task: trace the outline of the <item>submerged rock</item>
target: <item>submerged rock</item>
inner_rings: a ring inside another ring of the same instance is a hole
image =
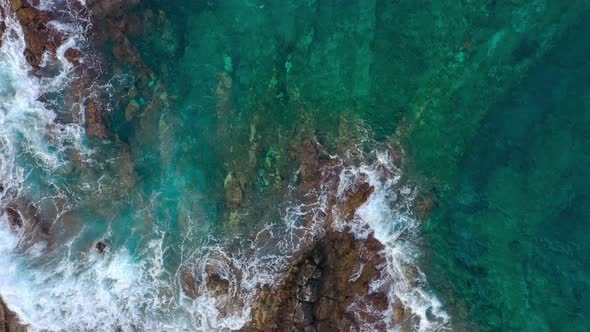
[[[108,139],[108,132],[104,123],[101,115],[94,100],[90,99],[87,103],[86,108],[86,122],[87,134],[91,137],[95,137],[101,139]]]
[[[239,208],[242,204],[244,193],[244,187],[242,183],[239,178],[240,177],[235,176],[230,172],[227,176],[224,182],[224,185],[226,193],[226,200],[230,208],[234,209]]]
[[[208,264],[205,271],[206,273],[207,287],[209,292],[210,292],[216,296],[219,296],[224,294],[228,294],[230,285],[228,280],[223,277],[222,274],[217,266],[213,264]]]
[[[180,281],[182,289],[185,295],[192,299],[196,299],[198,295],[197,289],[197,285],[196,280],[192,272],[188,271],[183,271],[181,274]]]

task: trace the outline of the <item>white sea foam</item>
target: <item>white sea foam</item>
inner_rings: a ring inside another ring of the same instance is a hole
[[[341,173],[338,195],[342,200],[346,190],[358,182],[368,182],[374,189],[368,200],[356,210],[354,219],[350,221],[339,220],[333,225],[338,231],[345,231],[346,227],[359,239],[366,239],[370,233],[385,246],[386,264],[383,268],[384,274],[380,280],[374,280],[370,286],[372,291],[386,291],[389,299],[389,309],[382,314],[388,330],[395,331],[401,327],[390,320],[394,313],[394,302],[399,301],[413,313],[412,330],[419,331],[438,331],[447,328],[450,318],[436,296],[429,291],[425,276],[418,267],[419,250],[415,243],[419,236],[420,222],[412,215],[410,207],[416,195],[416,188],[401,181],[401,170],[396,167],[387,152],[372,151],[369,156],[364,156],[364,160],[373,160],[372,162],[355,166],[345,167]],[[351,312],[359,308],[350,308]]]
[[[31,68],[23,55],[25,47],[24,37],[22,29],[14,17],[9,16],[3,18],[7,28],[4,34],[0,51],[0,119],[0,174],[4,187],[16,189],[23,181],[26,174],[22,166],[18,166],[16,159],[24,154],[32,156],[43,168],[55,169],[64,163],[60,156],[67,149],[72,146],[81,151],[86,150],[82,144],[83,130],[79,124],[60,124],[55,122],[56,113],[45,106],[39,99],[45,93],[58,91],[64,87],[68,81],[67,76],[70,70],[71,66],[64,58],[59,58],[64,73],[52,78],[37,79],[30,74]],[[9,12],[8,8],[4,8],[4,12]],[[67,43],[72,44],[73,40]]]

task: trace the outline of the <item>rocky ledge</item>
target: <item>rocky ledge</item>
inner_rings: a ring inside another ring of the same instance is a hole
[[[364,241],[357,241],[349,233],[331,232],[315,243],[295,260],[280,285],[275,289],[267,287],[261,291],[254,309],[252,321],[244,331],[344,331],[363,328],[360,324],[365,322],[374,326],[384,328],[378,321],[382,319],[378,313],[385,311],[388,307],[388,299],[384,293],[370,293],[369,283],[380,276],[380,271],[376,268],[383,263],[383,258],[379,253],[382,249],[382,245],[372,237]],[[371,307],[375,311],[362,309],[355,312],[349,308],[365,305]]]
[[[28,62],[32,65],[35,70],[39,70],[43,60],[43,56],[46,52],[55,55],[57,48],[61,45],[65,38],[63,34],[53,29],[49,28],[48,24],[53,18],[50,13],[39,10],[32,5],[34,4],[23,0],[11,0],[10,3],[11,10],[15,13],[17,18],[23,29],[26,44],[25,55]]]
[[[299,145],[298,155],[303,156],[301,171],[301,190],[308,192],[317,190],[321,187],[330,189],[327,213],[324,217],[323,229],[324,235],[314,240],[302,252],[297,253],[289,269],[280,283],[274,286],[266,286],[260,290],[253,308],[252,320],[242,331],[323,331],[386,330],[388,322],[405,330],[411,319],[411,311],[400,303],[393,303],[393,313],[390,318],[383,315],[390,305],[386,292],[373,290],[370,286],[372,282],[382,279],[383,268],[386,264],[383,244],[370,235],[365,239],[356,239],[347,227],[343,230],[332,227],[337,220],[349,222],[354,222],[356,210],[362,206],[374,193],[375,188],[361,179],[356,183],[352,183],[339,199],[337,195],[338,175],[342,169],[341,163],[335,159],[326,158],[321,146],[314,139],[307,139]]]
[[[0,297],[0,332],[24,332],[28,331],[27,327],[21,323],[15,313],[9,310],[3,300]]]

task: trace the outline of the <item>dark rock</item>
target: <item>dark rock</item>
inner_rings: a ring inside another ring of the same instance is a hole
[[[4,33],[5,33],[6,27],[5,23],[3,21],[1,22],[0,23],[0,47],[2,46],[2,42]],[[3,14],[0,8],[0,15],[4,15]]]
[[[302,160],[301,171],[301,175],[303,187],[303,190],[307,190],[317,185],[321,178],[321,172],[320,155],[321,153],[320,146],[315,140],[311,139],[306,139],[301,146],[301,155]]]
[[[6,207],[5,211],[8,217],[9,223],[12,229],[20,228],[23,226],[23,222],[22,217],[19,212],[15,209],[11,207]]]
[[[228,280],[224,278],[220,272],[217,267],[212,264],[208,264],[206,268],[207,289],[212,293],[217,296],[224,294],[228,294],[230,285]]]
[[[81,52],[78,50],[73,48],[69,48],[65,51],[64,55],[67,60],[73,64],[77,66],[80,65]]]
[[[98,252],[102,254],[106,250],[106,246],[105,242],[100,241],[96,243],[95,248],[96,248]]]

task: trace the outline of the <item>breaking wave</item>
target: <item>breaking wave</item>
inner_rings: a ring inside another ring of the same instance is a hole
[[[133,251],[124,246],[113,246],[101,255],[91,245],[100,239],[108,239],[114,230],[98,234],[85,226],[58,248],[49,249],[48,240],[27,241],[25,232],[11,229],[8,213],[4,213],[0,219],[0,293],[11,309],[33,330],[69,331],[80,330],[106,331],[193,330],[224,330],[241,328],[250,320],[253,302],[261,285],[275,285],[289,266],[291,258],[323,234],[331,192],[327,183],[305,204],[291,196],[285,198],[289,204],[275,224],[267,225],[251,238],[223,241],[213,237],[197,242],[189,230],[181,242],[170,246],[165,230],[160,230],[157,225],[144,234],[130,233],[129,242],[135,237],[144,244]],[[51,93],[61,93],[72,81],[73,68],[64,57],[65,49],[76,46],[85,27],[53,21],[52,26],[70,36],[57,51],[58,73],[50,77],[36,78],[23,55],[25,47],[23,31],[15,18],[7,15],[3,19],[6,27],[0,51],[0,170],[2,207],[26,194],[39,200],[45,199],[37,188],[51,184],[50,175],[68,167],[70,151],[89,156],[92,152],[85,144],[85,133],[82,126],[83,116],[73,116],[77,121],[66,123],[58,122],[59,112],[76,112],[60,109],[50,102],[39,101]],[[350,230],[360,241],[372,233],[385,247],[386,264],[383,268],[383,278],[374,281],[370,289],[388,293],[390,307],[382,314],[389,330],[396,330],[390,321],[397,300],[408,307],[416,318],[412,322],[414,329],[420,331],[440,330],[450,320],[436,297],[429,292],[425,276],[417,267],[418,248],[414,241],[418,236],[420,224],[408,211],[417,189],[401,184],[401,171],[395,168],[388,153],[375,153],[366,157],[367,164],[342,167],[338,180],[337,199],[360,178],[376,189],[367,202],[358,209],[352,222],[337,221],[333,226],[340,231]],[[183,277],[187,270],[194,276],[195,297],[187,297]],[[223,283],[222,290],[210,279],[213,272]],[[172,270],[166,265],[175,255],[179,261]],[[199,221],[191,218],[188,229],[195,229]],[[53,184],[56,188],[52,193],[59,192],[59,185]],[[311,215],[312,224],[304,222]]]

